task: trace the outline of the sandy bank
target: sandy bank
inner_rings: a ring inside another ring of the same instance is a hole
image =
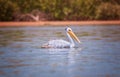
[[[56,25],[60,26],[73,25],[115,25],[113,24],[118,25],[120,25],[120,20],[116,20],[118,21],[46,21],[32,22],[0,22],[0,26],[49,26],[47,25],[54,26],[58,26]]]

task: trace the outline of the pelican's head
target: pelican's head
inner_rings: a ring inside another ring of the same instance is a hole
[[[68,34],[69,34],[71,38],[75,40],[79,43],[81,43],[77,36],[76,36],[70,27],[69,27],[65,28],[65,29],[67,33]]]

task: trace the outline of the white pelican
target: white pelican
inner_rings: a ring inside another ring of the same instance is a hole
[[[68,27],[65,29],[70,42],[65,41],[60,39],[58,40],[51,40],[46,43],[47,44],[42,45],[42,48],[71,48],[75,47],[75,43],[74,43],[73,39],[79,43],[81,43],[79,39],[77,37],[73,32],[71,28],[69,27]]]

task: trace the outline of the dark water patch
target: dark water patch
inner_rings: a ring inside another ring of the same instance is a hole
[[[14,41],[21,41],[21,38],[24,38],[24,34],[23,31],[15,30],[16,31],[9,30],[11,31],[7,30],[3,31],[5,30],[1,31],[0,32],[0,36],[1,34],[0,41],[0,46],[6,46],[10,44]]]
[[[65,37],[65,35],[61,32],[56,32],[55,34],[59,37]]]
[[[102,40],[102,38],[92,38],[92,40]]]
[[[5,65],[1,66],[0,67],[1,68],[14,68],[26,66],[29,66],[29,64],[16,64],[14,65],[7,65],[3,66]]]
[[[5,53],[1,51],[0,50],[0,55],[3,55]]]
[[[81,37],[86,36],[92,36],[96,35],[96,33],[92,33],[86,32],[80,32],[75,34],[77,34],[77,35]]]
[[[20,75],[20,71],[19,70],[15,70],[14,72],[13,70],[13,73],[18,75],[19,73]]]
[[[22,60],[14,59],[8,58],[10,59],[6,59],[6,61],[9,61],[7,62],[12,63],[17,64],[22,62]]]
[[[5,75],[5,72],[1,70],[0,71],[0,75]]]
[[[42,64],[16,64],[12,65],[6,65],[0,66],[1,69],[6,68],[12,68],[25,67],[32,66],[32,67],[36,66],[40,66]]]

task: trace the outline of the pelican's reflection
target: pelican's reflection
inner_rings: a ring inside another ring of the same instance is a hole
[[[51,54],[58,55],[58,54],[62,57],[64,55],[66,55],[67,61],[68,64],[72,64],[75,63],[75,58],[78,53],[79,55],[79,52],[83,49],[81,48],[74,48],[66,49],[68,48],[64,49],[48,49],[49,54]]]
[[[75,73],[74,70],[75,72],[77,61],[78,63],[77,57],[79,56],[80,52],[82,49],[83,48],[76,48],[78,49],[73,49],[69,51],[68,58],[68,65],[67,65],[69,68],[67,70],[69,77],[75,77]]]
[[[74,48],[72,49],[68,52],[68,64],[73,64],[77,61],[75,59],[76,55],[78,55],[81,50],[81,48],[77,48],[77,49]]]
[[[60,71],[61,67],[66,68],[68,68],[63,70],[63,71],[68,73],[69,76],[73,76],[74,75],[74,71],[73,73],[74,69],[75,69],[77,68],[73,66],[76,65],[78,60],[77,59],[77,58],[79,55],[82,49],[83,48],[71,48],[69,49],[48,49],[48,52],[46,53],[49,53],[49,57],[50,56],[48,60],[49,60],[49,61],[48,65],[49,63],[52,67],[53,66],[52,70],[56,70],[57,71],[56,69],[59,69]]]

